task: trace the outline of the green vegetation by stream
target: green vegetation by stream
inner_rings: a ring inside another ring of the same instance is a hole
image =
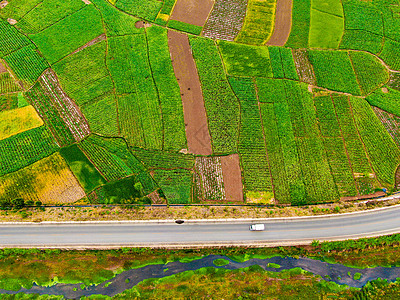
[[[382,237],[338,242],[322,242],[315,241],[310,246],[264,248],[215,248],[170,250],[162,249],[136,248],[125,248],[114,250],[98,250],[76,251],[25,249],[0,249],[0,289],[18,290],[22,287],[30,288],[34,282],[42,286],[49,286],[60,282],[65,283],[84,283],[85,285],[98,284],[112,278],[117,274],[129,269],[142,267],[152,264],[164,264],[174,261],[189,262],[210,255],[223,255],[240,262],[253,258],[268,258],[276,256],[307,257],[333,263],[339,263],[347,266],[362,268],[380,266],[400,266],[400,234]]]

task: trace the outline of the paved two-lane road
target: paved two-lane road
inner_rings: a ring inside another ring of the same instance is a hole
[[[207,222],[201,223],[193,222],[186,222],[180,225],[171,222],[161,223],[147,223],[135,224],[131,223],[101,224],[82,224],[0,225],[0,246],[5,247],[17,246],[44,247],[97,247],[120,246],[195,245],[208,244],[249,244],[260,243],[266,245],[274,245],[297,244],[309,242],[315,239],[320,240],[330,240],[352,238],[400,232],[400,206],[378,210],[363,213],[339,215],[332,217],[307,218],[279,220],[270,219],[262,221],[266,226],[266,230],[262,232],[249,232],[249,225],[253,222]]]

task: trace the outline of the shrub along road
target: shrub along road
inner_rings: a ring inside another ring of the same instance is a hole
[[[253,232],[249,231],[250,220],[215,222],[211,220],[186,222],[180,225],[172,222],[163,222],[113,223],[84,223],[56,224],[4,225],[0,226],[0,246],[5,247],[57,247],[64,248],[75,247],[100,248],[128,246],[191,246],[214,245],[248,245],[257,244],[267,246],[303,244],[310,243],[314,240],[337,240],[381,235],[400,232],[400,206],[389,207],[366,212],[306,218],[269,219],[257,220],[257,224],[263,222],[266,226],[266,231]]]

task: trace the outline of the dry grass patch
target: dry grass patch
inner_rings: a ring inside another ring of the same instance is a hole
[[[3,176],[0,180],[0,198],[9,199],[21,198],[27,201],[40,201],[44,204],[72,203],[86,196],[76,179],[59,153],[54,154],[18,171]]]
[[[24,107],[0,112],[0,140],[5,139],[9,137],[17,134],[43,125],[43,121],[32,106],[26,106]]]

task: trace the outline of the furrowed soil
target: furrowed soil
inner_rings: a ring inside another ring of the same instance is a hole
[[[201,155],[212,155],[211,137],[209,133],[204,101],[199,78],[187,35],[173,31],[168,31],[168,40],[174,72],[179,84],[181,94],[184,113],[185,128],[189,151],[191,153]]]
[[[241,174],[239,159],[239,155],[237,154],[221,157],[222,170],[226,197],[226,201],[231,202],[243,202],[243,188]]]
[[[291,29],[292,17],[292,0],[277,0],[275,23],[273,34],[266,44],[267,45],[284,46],[290,34]]]
[[[204,26],[207,20],[208,16],[212,9],[214,4],[214,0],[178,0],[171,16],[172,20],[180,21],[186,23],[199,26]]]

